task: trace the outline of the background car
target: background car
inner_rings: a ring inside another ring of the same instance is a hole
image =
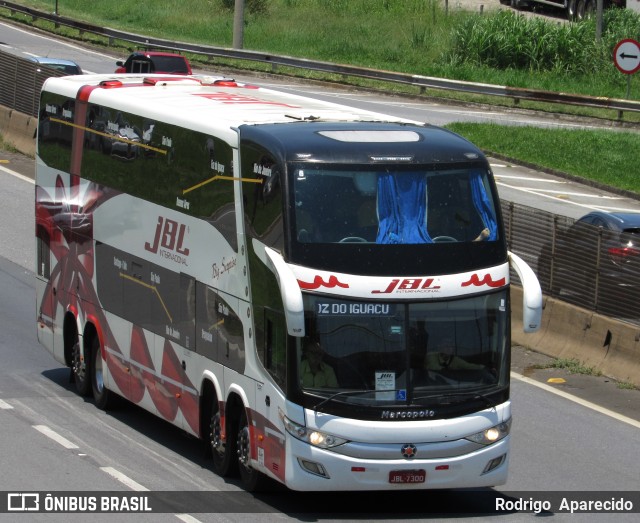
[[[595,304],[597,310],[623,315],[634,307],[640,300],[640,213],[593,211],[580,218],[568,227],[557,226],[549,242],[542,248],[538,261],[538,276],[544,291],[548,293],[579,305],[588,306]]]
[[[191,75],[192,71],[189,61],[184,56],[174,53],[151,51],[138,51],[133,53],[124,61],[116,61],[117,66],[116,73],[157,73],[178,74]]]
[[[77,75],[84,74],[80,66],[75,62],[71,60],[61,58],[41,57],[35,56],[37,57],[29,57],[30,60],[37,63],[53,69],[61,71],[69,75]]]

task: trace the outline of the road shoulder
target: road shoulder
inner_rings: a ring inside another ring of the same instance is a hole
[[[604,408],[618,414],[640,422],[640,390],[636,389],[621,388],[621,384],[611,378],[604,376],[596,376],[572,373],[565,369],[549,367],[557,359],[518,345],[513,345],[512,352],[511,371],[559,391],[576,397]]]

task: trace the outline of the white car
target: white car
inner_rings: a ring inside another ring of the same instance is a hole
[[[29,57],[30,60],[49,68],[61,71],[69,75],[77,75],[84,74],[80,66],[76,62],[67,59],[46,57]]]

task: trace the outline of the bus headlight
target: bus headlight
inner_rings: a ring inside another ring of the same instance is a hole
[[[483,431],[469,436],[464,439],[466,439],[473,442],[485,445],[490,445],[504,438],[509,434],[511,425],[511,418],[506,421]]]
[[[283,415],[281,417],[287,432],[297,439],[303,441],[320,448],[331,448],[346,443],[348,440],[341,438],[316,430],[310,430],[306,427],[292,421]]]

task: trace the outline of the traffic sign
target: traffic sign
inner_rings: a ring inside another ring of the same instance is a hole
[[[640,69],[640,43],[632,39],[624,39],[619,42],[614,49],[613,58],[616,66],[623,74],[632,74]]]

